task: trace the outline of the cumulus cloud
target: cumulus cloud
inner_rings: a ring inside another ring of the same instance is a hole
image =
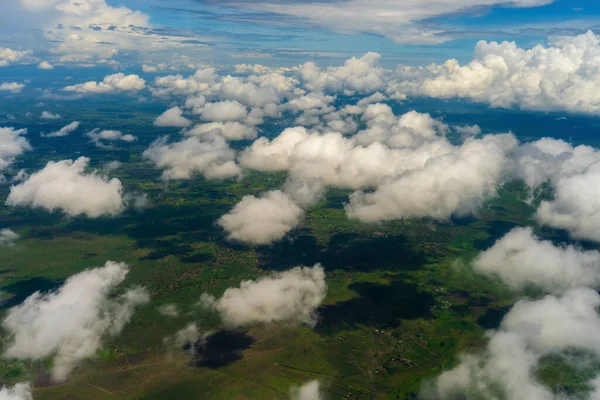
[[[530,49],[519,48],[515,42],[490,42],[480,41],[476,46],[473,61],[461,66],[457,60],[448,60],[444,64],[425,67],[400,69],[397,73],[405,80],[404,87],[409,94],[424,95],[439,98],[463,98],[489,104],[494,107],[510,107],[517,106],[523,109],[548,111],[561,110],[577,113],[600,114],[600,39],[590,31],[583,35],[562,38],[545,47],[538,45]]]
[[[198,70],[192,75],[186,78],[181,75],[171,75],[155,78],[154,85],[150,90],[154,96],[191,95],[196,95],[211,89],[217,81],[218,77],[214,68],[203,68]]]
[[[382,182],[373,193],[356,192],[351,195],[349,204],[345,207],[349,217],[371,222],[412,217],[430,217],[438,219],[447,219],[454,215],[461,216],[473,214],[482,207],[484,201],[495,195],[497,187],[505,173],[507,152],[515,148],[517,143],[512,134],[486,136],[480,140],[474,139],[469,140],[455,151],[430,160],[421,168]]]
[[[43,169],[32,174],[28,179],[21,183],[11,187],[6,204],[12,206],[27,206],[43,208],[49,211],[60,210],[71,216],[85,215],[91,218],[95,218],[104,215],[115,215],[121,212],[123,208],[122,187],[121,181],[115,178],[110,180],[95,171],[87,174],[83,171],[88,167],[89,159],[85,157],[81,157],[76,160],[64,160],[57,162],[50,161]]]
[[[567,230],[572,236],[576,238],[600,241],[600,231],[597,226],[600,221],[600,213],[597,211],[600,205],[596,191],[600,177],[600,152],[589,146],[582,146],[573,147],[564,141],[548,138],[544,138],[519,147],[515,157],[516,175],[524,180],[530,188],[532,197],[536,194],[536,190],[543,182],[549,182],[553,189],[554,200],[545,200],[541,202],[536,215],[538,222],[544,225]]]
[[[244,140],[256,138],[257,134],[256,128],[244,124],[236,121],[231,122],[215,122],[197,125],[192,129],[185,132],[185,136],[200,136],[206,133],[216,130],[222,135],[229,140]]]
[[[22,154],[26,151],[31,151],[32,148],[29,142],[24,136],[27,132],[27,129],[15,129],[11,127],[0,127],[0,143],[3,143],[0,147],[0,171],[5,169],[13,163],[16,157]]]
[[[161,315],[169,317],[174,318],[179,316],[179,311],[176,305],[174,304],[165,304],[158,308],[158,310]]]
[[[20,236],[16,233],[10,229],[6,228],[0,230],[0,246],[9,246],[13,245],[14,241],[18,240]]]
[[[47,111],[43,111],[40,116],[40,119],[60,119],[61,117],[58,113],[56,114],[52,114],[52,113]]]
[[[200,115],[203,120],[216,122],[239,121],[243,120],[246,116],[248,111],[245,106],[236,101],[221,101],[223,102],[210,103],[205,106]]]
[[[48,134],[42,134],[43,137],[62,137],[67,136],[71,133],[75,131],[79,127],[80,123],[79,121],[75,121],[63,127],[59,130]]]
[[[587,169],[584,173],[558,179],[554,185],[554,199],[550,201],[542,201],[536,215],[538,222],[545,225],[568,230],[573,237],[578,238],[600,241],[600,212],[598,208],[600,191],[600,165],[596,164]]]
[[[183,110],[178,107],[172,107],[166,111],[156,118],[153,125],[160,127],[186,127],[191,125],[191,121],[184,117],[183,116]]]
[[[542,357],[552,354],[560,354],[570,349],[583,351],[596,357],[600,354],[600,320],[597,309],[600,304],[600,296],[595,290],[579,287],[568,291],[559,296],[550,295],[538,300],[520,299],[503,319],[499,330],[489,332],[489,341],[484,353],[463,356],[460,364],[455,368],[440,375],[433,386],[424,390],[423,397],[434,399],[452,399],[460,397],[504,398],[530,400],[555,400],[563,397],[554,393],[539,381],[536,373]]]
[[[222,99],[234,101],[252,107],[263,107],[268,104],[276,104],[280,102],[280,97],[275,89],[276,86],[271,85],[265,80],[259,81],[263,85],[258,85],[253,82],[245,82],[238,78],[227,77],[223,83],[219,88],[219,94]]]
[[[5,67],[11,64],[19,61],[32,53],[31,50],[20,51],[7,48],[0,47],[0,67]]]
[[[297,267],[287,271],[281,272],[252,281],[242,281],[239,287],[227,289],[220,298],[205,294],[201,297],[201,303],[205,306],[214,310],[218,313],[225,324],[231,327],[243,327],[255,324],[269,324],[281,322],[297,322],[312,325],[316,323],[315,311],[325,298],[327,289],[324,269],[318,264],[313,267]]]
[[[0,400],[33,400],[32,391],[31,387],[29,383],[18,383],[11,387],[3,386],[0,390]]]
[[[320,382],[317,380],[313,380],[306,383],[299,387],[292,387],[290,390],[290,400],[320,400],[324,397],[321,396]]]
[[[226,230],[228,239],[258,245],[264,245],[280,239],[297,226],[304,213],[301,207],[295,203],[293,199],[284,192],[278,190],[268,192],[259,198],[252,195],[245,196],[230,212],[219,219],[218,224]]]
[[[80,361],[93,357],[101,346],[103,337],[118,335],[129,320],[137,307],[148,302],[150,298],[143,288],[134,288],[117,297],[112,296],[116,287],[124,281],[129,269],[126,264],[108,261],[103,267],[87,270],[72,276],[56,291],[42,294],[37,292],[28,297],[21,305],[11,308],[2,323],[9,336],[4,355],[9,358],[30,359],[42,359],[53,355],[52,377],[56,381],[64,381]]]
[[[343,66],[337,67],[329,67],[323,70],[314,62],[308,62],[302,65],[298,71],[298,75],[304,87],[312,91],[323,91],[372,93],[386,88],[387,74],[386,70],[378,66],[381,56],[381,54],[370,52],[365,54],[360,58],[353,57],[345,62]]]
[[[135,74],[127,75],[120,73],[105,76],[102,82],[89,81],[84,83],[68,86],[63,89],[63,90],[71,92],[96,94],[105,93],[125,92],[140,91],[146,87],[146,81]]]
[[[157,168],[164,169],[162,176],[163,180],[180,179],[191,179],[196,172],[208,179],[220,179],[234,177],[241,175],[241,170],[235,161],[235,152],[231,149],[223,136],[212,131],[199,136],[191,137],[179,142],[168,143],[168,138],[164,137],[157,140],[143,153],[143,157],[152,161]]]
[[[20,93],[25,86],[26,85],[22,83],[12,82],[4,82],[0,84],[0,91],[7,91],[14,94]]]
[[[535,236],[532,228],[515,228],[498,241],[489,249],[481,253],[474,262],[474,269],[479,273],[500,278],[505,284],[514,289],[521,289],[527,286],[537,286],[548,292],[561,291],[583,285],[594,287],[600,287],[600,252],[595,250],[587,251],[579,249],[571,245],[555,246],[552,242],[542,240]]]
[[[50,70],[54,69],[54,66],[46,61],[42,61],[39,65],[38,63],[38,69],[45,70]]]
[[[120,131],[114,130],[101,130],[98,128],[86,133],[86,136],[90,138],[98,147],[105,147],[105,141],[112,142],[117,141],[132,142],[137,140],[136,136],[129,134],[124,134]]]

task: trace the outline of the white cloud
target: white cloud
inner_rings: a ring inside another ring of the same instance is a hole
[[[52,378],[57,381],[64,381],[80,361],[93,357],[101,346],[103,337],[109,335],[113,336],[118,335],[134,313],[135,308],[149,301],[149,297],[145,290],[140,288],[131,289],[117,297],[111,296],[116,287],[123,282],[128,272],[127,264],[108,261],[104,267],[87,270],[72,276],[56,291],[44,294],[37,292],[28,297],[21,305],[11,308],[2,323],[3,328],[8,332],[9,338],[5,353],[5,357],[24,359],[42,359],[53,355]]]
[[[461,216],[474,214],[483,205],[484,201],[495,195],[497,186],[505,174],[507,153],[515,148],[517,143],[513,135],[489,135],[480,140],[472,138],[453,152],[428,160],[422,168],[411,171],[398,177],[384,180],[373,193],[357,192],[351,195],[349,204],[345,207],[349,217],[365,221],[375,221],[399,219],[411,217],[430,217],[438,219],[447,219],[454,215]]]
[[[95,171],[87,174],[83,171],[88,167],[89,158],[81,157],[76,160],[64,160],[57,162],[50,161],[42,170],[34,173],[24,182],[11,187],[6,204],[12,206],[24,206],[39,207],[51,211],[59,209],[71,216],[85,215],[91,218],[107,215],[115,215],[121,212],[124,206],[122,196],[122,184],[118,179],[114,178],[110,180]]]
[[[178,107],[172,107],[158,116],[154,122],[154,126],[165,127],[186,127],[191,125],[191,121],[184,117],[183,116],[183,110]]]
[[[31,50],[22,51],[14,50],[7,48],[0,47],[0,67],[5,67],[11,64],[19,61],[25,57],[31,54]]]
[[[439,98],[463,98],[489,104],[494,107],[507,107],[518,106],[523,109],[548,111],[561,110],[577,113],[600,114],[600,41],[591,31],[584,35],[562,38],[546,47],[538,45],[530,49],[519,48],[515,42],[490,42],[480,41],[476,46],[473,61],[461,66],[456,60],[448,60],[444,64],[425,67],[398,69],[399,79],[406,79],[403,85],[408,94],[423,95]]]
[[[325,281],[325,273],[322,267],[318,264],[313,267],[297,267],[287,271],[281,272],[252,281],[242,281],[239,287],[227,289],[219,299],[205,293],[201,299],[202,304],[213,309],[218,313],[225,324],[232,327],[242,327],[255,324],[268,324],[282,322],[298,322],[312,325],[316,323],[315,312],[325,298],[327,289]]]
[[[564,141],[548,138],[544,138],[520,147],[515,155],[516,175],[524,180],[531,190],[531,197],[537,193],[536,189],[544,182],[549,182],[553,188],[554,199],[550,201],[546,200],[542,201],[538,209],[536,216],[539,223],[557,228],[568,230],[573,237],[578,238],[600,241],[600,230],[598,226],[600,219],[599,207],[600,201],[596,190],[600,179],[600,152],[589,146],[582,146],[573,147]]]
[[[5,169],[13,163],[15,158],[27,151],[31,151],[32,148],[28,140],[23,136],[27,133],[27,129],[19,129],[17,130],[11,127],[0,127],[0,151],[0,171]]]
[[[498,241],[489,249],[481,253],[474,262],[475,271],[490,276],[495,276],[501,279],[505,284],[514,289],[521,289],[527,286],[537,286],[548,292],[561,291],[583,285],[594,287],[600,287],[600,252],[594,250],[590,251],[585,251],[569,245],[559,247],[548,241],[544,241],[535,236],[532,228],[515,228]]]
[[[98,128],[86,133],[86,136],[90,138],[98,147],[104,147],[106,146],[103,141],[107,141],[112,142],[117,141],[132,142],[137,140],[136,136],[129,134],[124,135],[121,131],[111,130],[101,130]]]
[[[216,122],[239,121],[243,120],[246,116],[248,112],[247,107],[236,101],[221,101],[223,102],[207,103],[200,115],[203,120]]]
[[[3,386],[0,390],[0,400],[33,400],[32,391],[31,387],[29,383],[18,383],[11,387]]]
[[[54,66],[48,62],[47,61],[43,61],[39,64],[38,65],[38,69],[45,70],[50,70],[54,69]]]
[[[503,398],[519,400],[556,400],[565,398],[555,394],[538,380],[536,372],[542,357],[552,354],[560,354],[570,349],[588,352],[597,357],[600,353],[600,319],[596,310],[600,303],[600,295],[594,290],[587,288],[571,289],[561,296],[547,296],[539,300],[519,300],[502,321],[500,329],[487,333],[490,339],[484,353],[463,356],[460,364],[452,370],[445,372],[437,378],[435,385],[424,390],[423,397],[435,399],[476,398]]]
[[[600,241],[600,211],[598,207],[600,203],[600,165],[596,164],[587,169],[584,173],[568,177],[561,177],[554,183],[554,199],[550,201],[542,201],[536,215],[538,222],[545,225],[568,230],[573,237],[578,238]]]
[[[193,110],[190,112],[194,115],[197,115],[201,113],[206,103],[206,98],[202,95],[198,95],[196,96],[192,96],[186,99],[184,108]]]
[[[280,102],[280,98],[277,92],[270,86],[258,86],[252,82],[244,82],[239,78],[226,77],[224,82],[219,89],[219,94],[222,99],[236,101],[242,104],[252,107],[262,107],[273,102],[275,104]]]
[[[60,119],[61,117],[58,113],[56,114],[52,114],[52,113],[47,111],[43,111],[40,116],[40,119]]]
[[[158,308],[158,310],[161,315],[173,318],[178,317],[180,313],[176,305],[174,304],[165,304]]]
[[[163,180],[180,179],[191,179],[194,173],[199,173],[208,179],[220,179],[240,176],[241,170],[235,162],[235,152],[229,147],[225,138],[214,131],[204,134],[200,137],[191,137],[179,142],[167,143],[168,138],[164,137],[157,140],[143,153],[143,157],[151,160],[159,169],[165,169],[162,175]]]
[[[272,140],[262,137],[258,139],[240,155],[240,163],[245,167],[261,171],[275,171],[286,170],[290,168],[290,158],[296,144],[300,143],[308,137],[308,133],[306,128],[300,127],[286,128],[281,134]]]
[[[533,7],[552,3],[554,0],[477,0],[439,1],[432,3],[417,1],[391,2],[387,0],[337,0],[324,2],[308,2],[302,1],[284,2],[270,0],[259,2],[234,2],[237,7],[242,7],[257,11],[271,12],[295,17],[303,23],[307,22],[344,34],[368,33],[386,36],[400,43],[434,44],[443,42],[450,39],[449,35],[444,33],[443,28],[436,28],[436,24],[428,24],[424,22],[444,15],[460,13],[471,8],[494,6]],[[293,19],[289,19],[289,23],[293,23]]]
[[[25,86],[26,85],[22,83],[12,82],[4,82],[0,84],[0,91],[6,91],[10,92],[14,94],[20,93]]]
[[[43,137],[62,137],[67,136],[71,133],[78,129],[80,122],[76,121],[73,122],[63,127],[59,130],[48,134],[42,134]]]
[[[256,128],[246,125],[236,121],[231,122],[216,122],[197,125],[191,130],[185,132],[185,136],[200,136],[210,131],[217,130],[225,137],[229,140],[244,140],[256,138],[257,134]]]
[[[171,75],[155,78],[154,85],[150,90],[154,96],[188,95],[196,95],[209,90],[213,87],[219,77],[216,73],[216,69],[210,67],[197,70],[194,74],[186,78],[181,75]]]
[[[20,236],[16,233],[10,229],[6,228],[0,230],[0,246],[9,246],[13,245],[14,241],[18,240]]]
[[[278,190],[269,192],[258,198],[251,195],[246,196],[227,214],[221,217],[218,221],[219,225],[223,227],[228,235],[228,239],[258,245],[268,244],[282,238],[292,229],[297,226],[304,212],[286,193]]]
[[[89,81],[84,83],[68,86],[63,89],[65,91],[96,94],[103,93],[109,93],[135,91],[140,91],[146,87],[146,81],[135,74],[127,75],[120,73],[105,76],[102,82]]]
[[[311,91],[324,91],[372,93],[386,88],[387,80],[387,71],[378,65],[382,55],[372,52],[364,54],[361,58],[352,57],[345,62],[343,66],[337,67],[329,67],[323,70],[315,63],[311,61],[304,64],[298,69],[298,75],[304,86]]]
[[[290,390],[290,400],[322,400],[323,398],[321,395],[320,382],[317,380],[313,380],[306,383],[299,387],[292,387]]]

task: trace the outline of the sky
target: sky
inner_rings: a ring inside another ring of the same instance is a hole
[[[311,58],[322,64],[331,64],[371,51],[380,53],[384,57],[383,64],[389,66],[395,64],[421,65],[453,58],[463,61],[470,59],[474,45],[480,40],[513,41],[525,47],[547,42],[548,38],[558,35],[578,35],[590,29],[600,31],[600,4],[592,0],[442,0],[429,1],[413,0],[400,1],[378,0],[271,0],[263,2],[243,0],[3,0],[0,18],[0,46],[15,51],[30,51],[23,59],[34,57],[51,63],[69,66],[116,65],[129,65],[141,61],[163,62],[183,55],[198,61],[222,64],[238,64],[240,60],[274,66],[293,65]]]

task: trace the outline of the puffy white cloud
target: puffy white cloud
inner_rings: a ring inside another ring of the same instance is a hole
[[[210,131],[216,130],[229,140],[243,140],[256,138],[257,134],[256,128],[246,125],[236,121],[231,122],[216,122],[197,125],[192,129],[185,132],[185,135],[190,136],[200,136]]]
[[[0,390],[0,400],[33,400],[32,391],[31,387],[29,383],[18,383],[12,387],[3,386]]]
[[[191,125],[191,121],[184,117],[183,116],[183,110],[178,107],[172,107],[158,116],[154,122],[154,126],[165,127],[186,127]]]
[[[315,312],[326,296],[327,287],[325,281],[325,273],[323,268],[317,264],[311,268],[307,267],[297,267],[287,271],[281,272],[252,281],[242,281],[239,287],[227,289],[220,298],[205,294],[201,297],[201,303],[213,309],[218,313],[225,324],[232,327],[242,327],[260,323],[297,322],[313,325],[316,323]]]
[[[194,74],[186,78],[181,75],[172,75],[155,78],[154,87],[149,88],[154,96],[188,95],[196,95],[210,90],[215,84],[218,78],[216,73],[216,69],[210,67],[197,70]]]
[[[117,297],[112,296],[116,287],[123,282],[128,272],[127,264],[108,261],[104,267],[87,270],[72,276],[56,291],[45,293],[36,292],[27,298],[21,305],[11,308],[2,323],[9,336],[4,355],[11,358],[28,359],[40,359],[53,356],[52,378],[57,381],[64,381],[80,361],[94,356],[101,346],[103,337],[108,335],[117,336],[134,313],[135,308],[150,301],[145,289],[134,288]]]
[[[59,130],[48,134],[42,134],[43,137],[62,137],[67,136],[71,133],[78,129],[80,122],[76,121],[73,122],[63,127]]]
[[[275,171],[286,170],[290,168],[290,158],[296,144],[301,142],[306,139],[309,135],[306,128],[300,127],[286,128],[281,134],[272,140],[262,137],[253,142],[253,144],[242,153],[239,158],[241,164],[245,167],[261,171]]]
[[[258,86],[252,82],[245,82],[238,78],[227,77],[219,89],[219,94],[222,99],[236,101],[242,104],[252,107],[261,107],[271,103],[279,103],[280,99],[276,91],[270,86],[265,85],[266,81],[262,81],[264,86]]]
[[[59,209],[71,216],[85,215],[91,218],[107,215],[115,215],[121,212],[123,208],[122,187],[121,181],[115,178],[110,180],[94,171],[88,174],[84,172],[90,160],[85,157],[81,157],[76,160],[64,160],[57,162],[50,161],[43,169],[32,174],[26,181],[11,187],[6,204],[12,206],[25,206],[38,207],[53,211]]]
[[[578,238],[600,241],[600,212],[598,208],[600,201],[600,165],[594,164],[583,173],[568,177],[561,177],[554,183],[554,199],[550,201],[542,201],[536,215],[538,222],[545,225],[568,230],[573,237]]]
[[[555,246],[552,242],[542,240],[535,236],[532,228],[515,228],[498,241],[489,249],[481,253],[474,262],[474,268],[477,272],[490,276],[496,276],[513,289],[519,289],[529,286],[538,286],[549,292],[560,291],[584,285],[594,287],[600,287],[600,252],[594,250],[586,252],[571,245],[561,246]]]
[[[165,169],[162,175],[163,180],[178,179],[191,179],[194,173],[199,173],[208,179],[220,179],[234,177],[241,175],[241,170],[235,161],[235,153],[229,146],[225,138],[219,134],[212,131],[197,137],[191,137],[179,142],[167,143],[168,138],[164,137],[157,140],[143,153],[144,157],[154,162],[157,168]]]
[[[306,383],[299,387],[292,387],[290,390],[290,400],[321,400],[322,398],[320,390],[320,382],[317,380],[313,380]]]
[[[576,113],[600,113],[600,40],[591,31],[584,35],[562,38],[546,47],[538,45],[530,49],[519,48],[515,42],[489,42],[482,41],[477,44],[473,60],[465,65],[461,65],[455,60],[449,60],[441,65],[433,65],[416,69],[406,68],[397,72],[406,81],[403,85],[409,94],[424,95],[439,98],[464,98],[489,104],[494,107],[511,107],[516,105],[523,109],[534,110],[563,110]]]
[[[250,195],[244,197],[230,212],[219,219],[218,224],[224,228],[228,235],[228,239],[258,245],[268,244],[283,237],[298,224],[304,213],[301,207],[295,203],[291,197],[282,191],[277,190],[268,192],[260,198]]]
[[[4,82],[0,84],[0,91],[7,91],[13,93],[13,94],[20,93],[25,86],[25,84],[16,82]]]
[[[505,174],[507,153],[516,147],[517,142],[513,135],[490,135],[480,139],[471,139],[453,152],[428,160],[423,167],[406,173],[398,177],[384,180],[373,193],[356,192],[351,195],[349,204],[345,207],[349,217],[365,221],[391,220],[412,217],[430,217],[440,219],[449,218],[453,215],[469,215],[474,213],[483,205],[484,201],[495,195],[497,186]]]
[[[56,114],[52,114],[52,113],[47,111],[43,111],[40,116],[40,119],[60,119],[61,117],[58,113]]]
[[[308,62],[302,65],[298,71],[298,75],[304,86],[311,91],[331,91],[342,92],[347,91],[351,92],[372,93],[386,88],[387,74],[386,70],[378,66],[381,56],[381,54],[370,52],[365,54],[360,58],[353,57],[345,62],[344,66],[338,67],[329,67],[323,70],[313,62]]]
[[[532,196],[536,194],[536,189],[544,182],[549,182],[553,188],[554,199],[550,201],[542,201],[536,215],[538,222],[545,225],[568,230],[573,237],[598,241],[600,240],[600,231],[597,226],[600,219],[598,194],[596,193],[600,176],[600,153],[597,149],[584,145],[573,147],[565,141],[546,138],[520,146],[515,156],[515,172],[518,177],[522,178],[532,191]]]
[[[29,142],[24,136],[27,132],[27,129],[19,129],[17,130],[11,127],[0,127],[0,143],[3,143],[0,147],[0,171],[11,165],[16,157],[22,154],[26,151],[31,151],[32,148]]]
[[[17,62],[27,56],[31,54],[31,50],[20,51],[7,48],[0,47],[0,67],[5,67],[13,63]]]
[[[19,235],[10,229],[6,228],[0,230],[0,246],[11,246],[14,242],[15,241],[19,239],[20,235]]]
[[[202,95],[196,95],[198,96],[193,96],[186,99],[185,106],[186,109],[191,109],[192,114],[197,115],[201,113],[206,103],[206,98]]]
[[[38,69],[45,70],[50,70],[54,69],[54,66],[48,62],[47,61],[43,61],[39,64],[38,65]]]
[[[239,121],[243,120],[246,116],[248,112],[247,107],[236,101],[220,101],[222,102],[209,103],[205,106],[200,115],[203,120],[216,122]]]
[[[107,141],[112,142],[117,141],[132,142],[137,140],[136,136],[129,134],[124,135],[121,131],[113,130],[101,130],[98,128],[86,133],[86,136],[90,138],[98,147],[104,147],[106,146],[103,141]]]
[[[102,82],[89,81],[84,83],[68,86],[62,90],[81,93],[94,93],[92,94],[121,92],[136,91],[140,91],[146,87],[146,81],[135,74],[127,75],[120,73],[105,76]]]
[[[518,400],[556,400],[565,398],[553,393],[538,380],[536,372],[542,357],[572,349],[589,352],[597,357],[600,353],[600,319],[596,308],[600,305],[600,295],[594,290],[587,288],[571,289],[561,296],[547,296],[539,300],[519,300],[503,319],[499,330],[489,332],[490,339],[484,353],[463,356],[460,364],[455,368],[442,374],[437,379],[434,386],[424,390],[423,398],[454,399],[458,397],[477,398],[506,398]]]

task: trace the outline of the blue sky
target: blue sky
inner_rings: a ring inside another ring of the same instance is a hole
[[[600,3],[593,0],[515,0],[509,4],[501,0],[408,0],[400,1],[378,0],[270,0],[266,2],[239,0],[15,0],[5,6],[5,11],[0,18],[0,45],[14,50],[30,50],[41,59],[49,59],[54,63],[76,66],[116,60],[122,63],[169,60],[184,55],[195,60],[221,64],[258,63],[269,65],[291,65],[312,59],[322,64],[335,64],[351,56],[373,51],[383,54],[383,64],[389,66],[397,64],[421,65],[453,58],[463,61],[470,59],[475,44],[480,40],[513,40],[524,48],[546,42],[549,36],[581,34],[588,29],[600,30]]]

